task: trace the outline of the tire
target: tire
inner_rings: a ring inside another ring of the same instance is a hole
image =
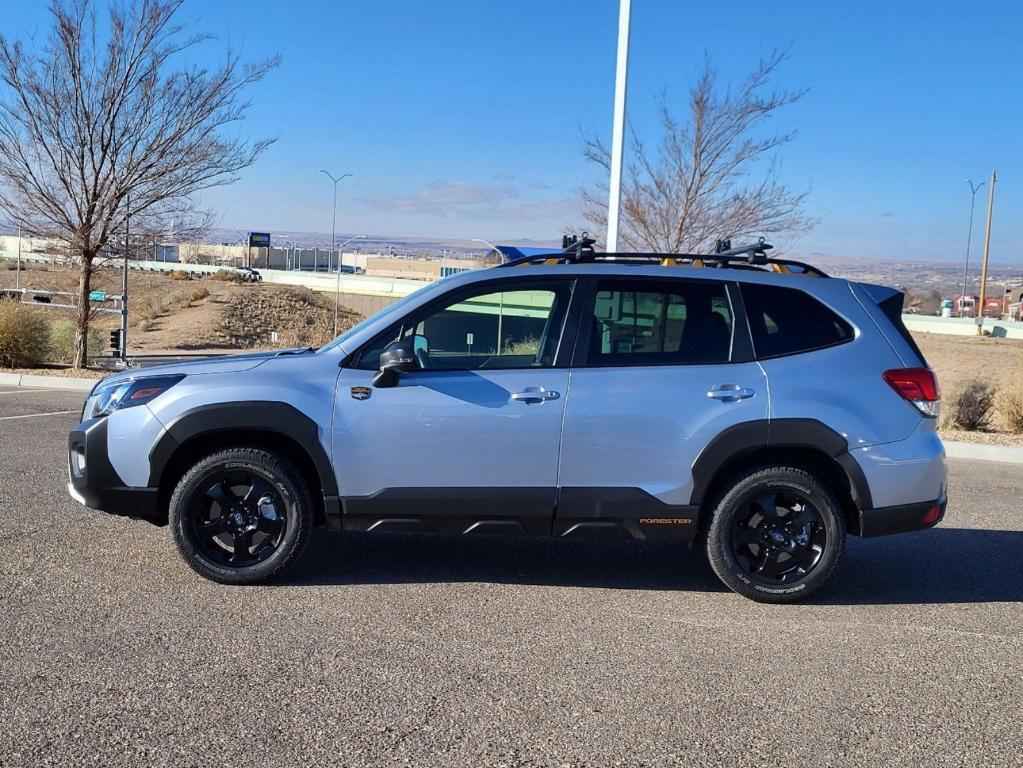
[[[710,564],[721,581],[736,593],[760,602],[787,603],[805,599],[825,583],[838,563],[844,548],[846,529],[843,512],[833,493],[813,475],[803,470],[784,466],[768,466],[754,469],[736,476],[716,501],[706,543]]]
[[[169,506],[169,520],[178,550],[191,568],[204,577],[221,583],[244,584],[261,582],[281,573],[299,558],[308,543],[313,525],[313,505],[308,486],[300,473],[289,461],[269,451],[253,448],[234,448],[215,453],[195,464],[176,485]]]

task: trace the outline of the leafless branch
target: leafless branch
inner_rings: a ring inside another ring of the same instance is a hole
[[[660,108],[660,138],[656,150],[652,151],[630,127],[632,160],[627,166],[622,187],[622,218],[619,229],[625,249],[675,253],[704,251],[720,238],[739,238],[809,230],[815,222],[801,211],[807,193],[794,193],[779,182],[774,151],[793,140],[794,133],[763,133],[763,124],[777,111],[800,100],[806,91],[776,91],[765,94],[770,78],[787,57],[779,51],[761,60],[756,70],[736,88],[720,88],[716,72],[708,61],[689,95],[687,121],[678,121],[669,107],[668,98],[662,94]],[[584,214],[598,232],[605,230],[607,221],[607,185],[600,190],[583,190]],[[583,157],[610,172],[610,150],[598,137],[584,140]]]
[[[206,215],[195,210],[192,196],[199,190],[232,183],[274,140],[243,141],[228,131],[244,118],[250,104],[242,99],[242,92],[279,64],[277,57],[244,66],[235,53],[227,49],[223,63],[215,70],[180,64],[181,55],[211,38],[188,32],[173,20],[184,0],[137,0],[111,3],[103,29],[98,26],[94,0],[52,0],[53,27],[47,44],[30,52],[22,43],[0,35],[0,212],[32,234],[64,239],[81,265],[75,366],[85,365],[89,294],[92,270],[102,262],[101,252],[124,228],[130,216],[134,230],[159,229],[164,221],[198,222]]]

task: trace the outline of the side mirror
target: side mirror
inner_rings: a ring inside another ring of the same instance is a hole
[[[400,374],[419,370],[420,366],[416,354],[414,338],[398,340],[386,346],[379,356],[379,369],[373,380],[374,386],[381,388],[396,387]]]

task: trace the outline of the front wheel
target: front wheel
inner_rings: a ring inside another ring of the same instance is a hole
[[[177,485],[170,501],[169,518],[177,547],[188,564],[202,576],[221,583],[241,584],[262,581],[282,571],[300,556],[310,536],[313,518],[313,506],[306,481],[289,461],[268,451],[252,448],[236,448],[221,451],[200,461],[187,472]]]
[[[708,556],[713,569],[724,584],[737,593],[758,601],[782,603],[803,599],[818,589],[828,579],[843,552],[846,529],[841,508],[831,491],[808,472],[790,467],[761,467],[739,476],[717,502],[707,539]]]

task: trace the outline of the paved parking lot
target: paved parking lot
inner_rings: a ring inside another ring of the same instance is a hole
[[[943,525],[931,531],[864,542],[854,539],[830,587],[809,604],[785,607],[759,606],[722,590],[700,556],[671,546],[359,536],[321,532],[299,570],[277,586],[231,588],[202,581],[179,560],[167,530],[86,510],[66,497],[65,440],[80,408],[82,394],[0,388],[0,719],[0,765],[709,765],[1023,765],[1023,466],[953,461],[949,512]]]

